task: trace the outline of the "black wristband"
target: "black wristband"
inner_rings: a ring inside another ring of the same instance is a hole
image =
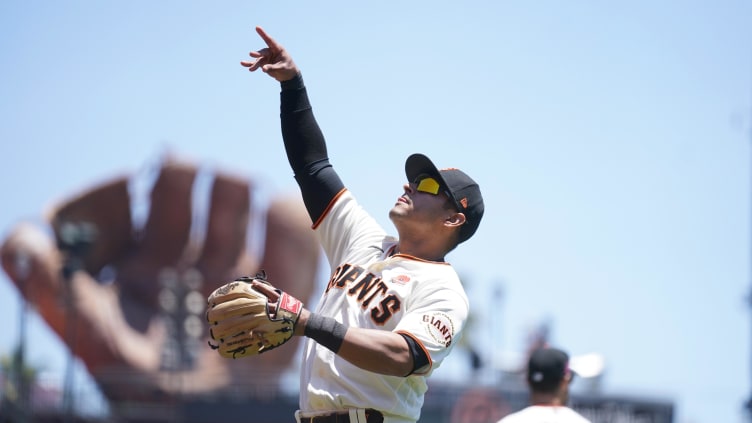
[[[347,328],[333,318],[319,315],[320,314],[311,313],[307,321],[304,331],[304,335],[314,340],[325,347],[337,354],[343,342]]]

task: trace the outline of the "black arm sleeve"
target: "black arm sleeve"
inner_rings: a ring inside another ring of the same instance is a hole
[[[281,109],[280,113],[282,134],[287,157],[301,191],[306,208],[312,221],[316,222],[328,206],[331,200],[345,187],[329,162],[325,139],[315,119],[302,77],[299,73],[295,78],[281,83]]]
[[[408,376],[425,366],[430,362],[423,349],[419,347],[416,341],[411,337],[402,333],[399,334],[406,340],[413,359],[413,369],[405,376]]]

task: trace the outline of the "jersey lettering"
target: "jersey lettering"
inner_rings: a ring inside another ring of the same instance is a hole
[[[327,293],[333,288],[339,288],[343,289],[349,286],[347,294],[354,297],[363,310],[367,310],[372,302],[381,298],[380,302],[371,308],[370,315],[374,322],[379,325],[384,325],[395,313],[401,309],[401,300],[397,295],[393,294],[387,295],[389,287],[381,278],[359,266],[355,266],[348,264],[343,264],[336,269],[327,285],[325,292]]]
[[[355,280],[358,276],[364,272],[364,269],[347,264],[344,264],[336,269],[326,288],[325,292],[327,292],[334,287],[343,288],[347,282]]]
[[[365,271],[364,269],[358,266],[349,266],[349,269],[345,272],[343,274],[337,282],[336,286],[340,288],[344,287],[348,283],[356,281]]]
[[[387,292],[387,287],[382,280],[371,273],[368,273],[356,283],[353,287],[347,291],[351,295],[358,293],[357,298],[361,303],[361,308],[367,308],[374,296],[379,293],[384,294]],[[367,299],[363,300],[366,295],[372,290],[374,291]]]
[[[348,293],[352,295],[359,291],[361,292],[357,295],[358,300],[362,300],[365,295],[378,283],[378,279],[372,273],[368,273],[362,278],[352,287],[349,289]],[[376,279],[376,281],[373,280]]]
[[[394,313],[398,311],[401,307],[401,301],[396,295],[392,294],[383,299],[379,304],[379,305],[371,310],[371,316],[374,321],[378,324],[383,325],[388,319],[392,317]]]
[[[365,309],[370,304],[372,299],[378,294],[380,294],[385,295],[388,290],[388,288],[385,283],[381,280],[379,280],[378,283],[378,287],[366,300],[362,302],[362,307]]]

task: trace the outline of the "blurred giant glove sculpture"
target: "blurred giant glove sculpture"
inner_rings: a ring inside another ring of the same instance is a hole
[[[205,298],[217,287],[238,276],[264,270],[282,290],[307,300],[313,288],[320,251],[299,195],[272,197],[266,211],[257,212],[251,180],[226,174],[214,173],[203,221],[196,216],[195,196],[198,166],[166,159],[160,167],[151,191],[147,217],[142,228],[135,226],[128,174],[103,183],[55,206],[45,219],[48,229],[24,222],[13,227],[0,248],[3,269],[47,323],[79,357],[110,400],[162,399],[184,394],[199,394],[232,386],[236,390],[250,374],[264,373],[277,377],[287,369],[296,351],[296,340],[278,351],[252,360],[225,360],[208,348],[204,316]],[[249,248],[255,237],[260,248]],[[198,309],[200,325],[194,318]]]

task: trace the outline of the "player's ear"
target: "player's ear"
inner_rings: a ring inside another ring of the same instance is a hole
[[[571,372],[567,372],[569,373],[565,374],[561,381],[559,385],[559,390],[564,390],[568,389],[573,377],[573,373]]]
[[[464,224],[466,220],[466,216],[463,213],[459,212],[452,212],[445,220],[445,225],[448,226],[456,227],[460,226]]]
[[[571,370],[567,372],[565,379],[567,383],[567,384],[571,384],[573,381],[575,377],[575,373]]]

